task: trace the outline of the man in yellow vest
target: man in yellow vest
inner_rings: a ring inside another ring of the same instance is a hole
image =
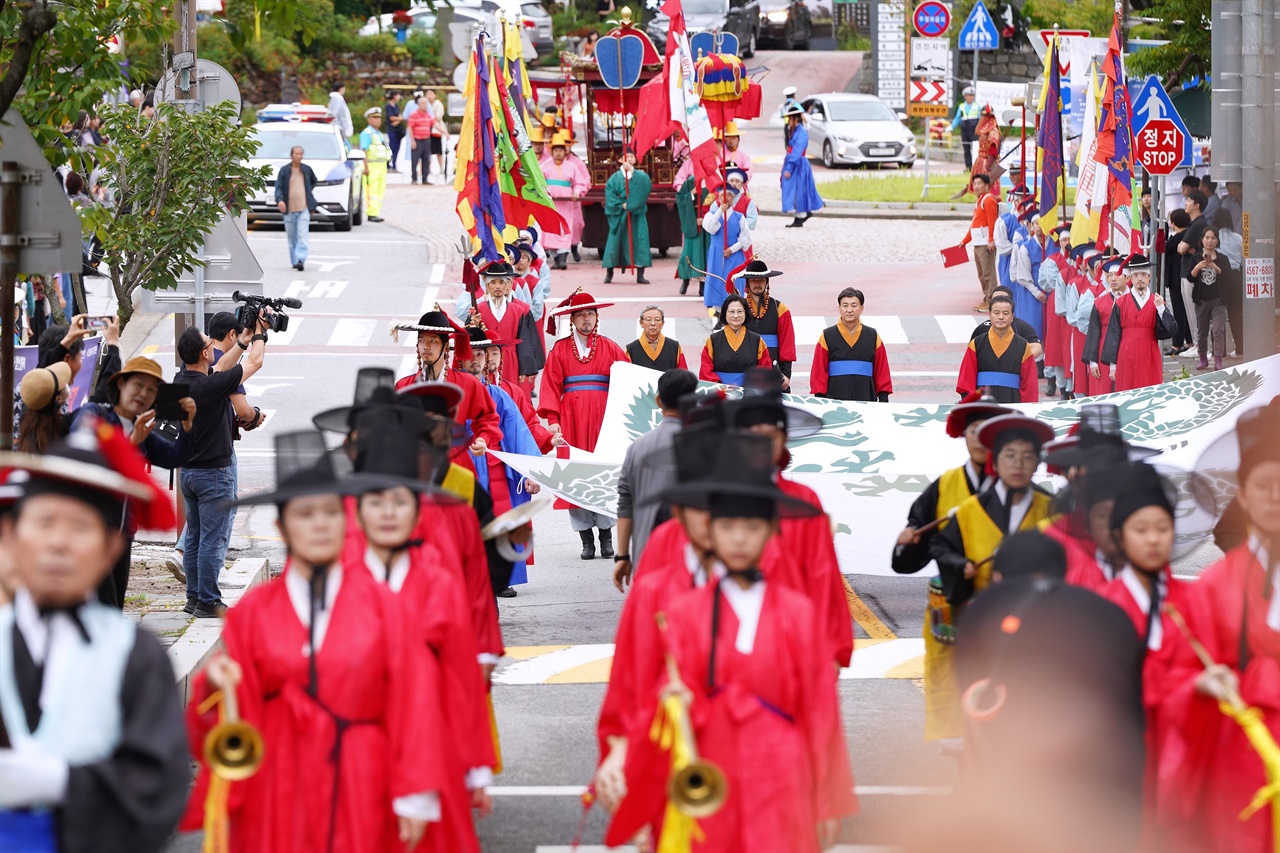
[[[367,216],[370,222],[382,222],[380,212],[386,185],[386,178],[391,154],[390,141],[382,131],[382,115],[380,107],[372,107],[364,112],[368,126],[360,133],[360,147],[365,152],[364,177],[364,195]]]
[[[987,491],[995,481],[987,472],[988,449],[978,440],[978,431],[986,420],[1015,412],[975,392],[961,404],[952,407],[947,416],[946,430],[949,437],[964,437],[969,458],[963,465],[949,470],[928,486],[912,506],[908,516],[908,525],[900,534],[890,563],[897,574],[917,573],[933,560],[928,550],[939,529],[946,526],[948,514],[972,496]],[[925,741],[934,741],[958,736],[963,730],[956,697],[952,644],[954,636],[940,578],[932,578],[924,619],[925,658],[924,663]],[[933,529],[925,529],[930,523],[937,523]]]

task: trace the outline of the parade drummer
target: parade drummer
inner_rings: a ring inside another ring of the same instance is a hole
[[[825,329],[816,346],[810,374],[810,387],[812,395],[842,400],[887,402],[893,390],[886,350],[876,329],[862,325],[861,318],[864,306],[863,292],[849,286],[838,294],[839,322]]]
[[[1013,331],[1013,303],[1011,298],[1002,293],[991,296],[988,312],[991,327],[987,334],[971,340],[965,352],[957,379],[956,392],[963,397],[985,387],[999,403],[1017,403],[1038,402],[1038,380],[1033,352],[1027,341]]]
[[[665,323],[665,314],[662,308],[656,304],[644,307],[640,316],[641,335],[625,347],[627,358],[634,364],[656,370],[665,371],[678,368],[687,369],[685,357],[678,341],[666,338],[662,333]]]
[[[760,335],[768,348],[770,356],[783,376],[783,391],[790,390],[790,379],[796,355],[794,325],[788,307],[770,294],[770,278],[782,275],[781,271],[772,271],[762,260],[750,260],[743,270],[733,276],[732,280],[740,286],[745,281],[744,294],[747,304],[746,328]]]
[[[570,297],[564,300],[548,314],[548,333],[554,335],[556,318],[568,315],[571,327],[569,335],[556,341],[549,353],[538,400],[538,412],[547,420],[550,431],[563,436],[568,445],[588,451],[594,451],[601,429],[608,397],[611,370],[614,363],[627,360],[626,352],[616,343],[598,332],[598,310],[614,304],[598,301],[579,287]],[[614,557],[612,532],[617,520],[606,515],[557,501],[557,508],[568,508],[573,529],[579,533],[582,543],[581,559],[595,559],[596,551],[592,530],[599,528],[600,555],[606,559]]]
[[[239,505],[276,505],[280,533],[289,554],[283,574],[249,591],[227,614],[219,651],[193,680],[187,716],[194,753],[203,759],[183,828],[195,829],[224,817],[229,848],[251,850],[393,849],[400,842],[415,848],[429,825],[441,819],[441,792],[452,776],[443,756],[449,738],[440,706],[427,698],[441,691],[439,667],[419,650],[421,638],[406,625],[402,607],[390,590],[341,560],[346,529],[343,495],[354,488],[336,477],[322,433],[312,430],[276,435],[276,490],[237,501]],[[255,776],[240,782],[213,781],[201,744],[220,717],[226,691],[234,691],[240,717],[261,733],[265,758]],[[297,819],[299,803],[307,803],[306,820]]]
[[[773,363],[763,338],[746,327],[747,303],[745,298],[733,293],[724,299],[719,316],[720,327],[709,336],[703,349],[699,376],[701,380],[731,385],[741,385],[746,371],[753,367],[773,368]]]
[[[382,107],[370,107],[364,114],[368,126],[360,132],[359,146],[365,152],[364,175],[364,197],[367,215],[370,222],[379,222],[383,221],[380,215],[386,184],[387,169],[391,156],[390,140],[382,131]]]
[[[174,690],[172,665],[155,637],[117,610],[91,600],[125,546],[121,528],[126,500],[147,529],[172,530],[176,521],[171,499],[150,481],[142,458],[119,430],[98,422],[77,430],[39,456],[4,452],[0,464],[12,470],[7,483],[22,490],[1,523],[7,582],[14,582],[13,601],[0,606],[0,848],[10,850],[72,851],[111,850],[161,851],[172,835],[186,800],[189,767],[180,701]]]
[[[650,692],[649,706],[670,706],[662,701],[673,688],[691,711],[691,734],[700,758],[719,766],[726,776],[725,800],[719,811],[697,820],[698,831],[708,849],[816,850],[835,841],[842,818],[854,814],[858,808],[829,660],[813,653],[823,641],[814,607],[804,595],[763,576],[759,565],[766,546],[778,532],[780,518],[821,517],[820,509],[782,491],[773,481],[772,442],[760,436],[732,435],[720,441],[712,474],[705,480],[687,485],[682,490],[709,506],[711,546],[723,575],[672,602],[665,612],[663,645],[681,682]],[[668,798],[667,778],[672,756],[650,738],[650,720],[640,720],[628,749],[627,793],[605,836],[608,845],[624,843],[663,812]],[[758,771],[763,755],[787,770],[763,784]],[[663,831],[677,818],[669,813]]]

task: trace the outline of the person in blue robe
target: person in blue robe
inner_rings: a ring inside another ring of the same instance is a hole
[[[790,131],[789,141],[782,169],[781,184],[783,212],[796,218],[785,227],[801,227],[814,213],[825,205],[818,193],[806,152],[809,138],[807,129],[803,123],[803,108],[798,104],[792,103],[784,115]]]

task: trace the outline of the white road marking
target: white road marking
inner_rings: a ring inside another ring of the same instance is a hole
[[[317,282],[310,292],[309,297],[313,299],[320,298],[338,298],[345,289],[349,282],[346,280],[322,280]]]
[[[660,297],[656,295],[654,296],[632,297],[606,297],[604,301],[617,304],[632,303],[661,303],[665,304],[675,302],[702,302],[704,298],[695,296],[684,296]]]
[[[432,265],[428,280],[430,284],[438,285],[444,282],[445,264],[437,263]]]
[[[283,295],[286,298],[299,298],[304,295],[309,291],[310,286],[307,281],[299,279],[295,279],[290,281],[289,285],[287,286]]]
[[[363,319],[342,318],[337,321],[326,345],[331,347],[344,346],[365,346],[370,344],[373,333],[377,325],[377,320]]]
[[[580,797],[587,790],[586,786],[576,785],[564,785],[560,786],[491,786],[486,789],[492,796],[535,797],[567,796]],[[908,786],[875,786],[861,785],[854,788],[855,793],[861,796],[944,796],[952,793],[952,789],[948,787]]]
[[[900,638],[885,642],[858,648],[853,655],[851,667],[841,670],[839,678],[843,680],[854,679],[884,678],[889,670],[923,655],[925,650],[923,638]]]
[[[939,324],[947,343],[967,345],[971,338],[974,329],[980,321],[976,320],[974,315],[934,315],[934,319]]]
[[[796,340],[798,346],[816,346],[819,339],[830,324],[824,316],[800,315],[793,315],[793,324]]]
[[[884,344],[909,344],[908,336],[898,315],[889,315],[873,316],[863,315],[861,319],[864,324],[875,329]]]
[[[493,677],[494,682],[504,684],[539,684],[560,673],[581,665],[612,657],[614,653],[614,644],[582,644],[514,663]]]
[[[417,357],[416,352],[404,356],[396,373],[397,377],[401,377],[416,373],[418,369]]]
[[[262,397],[268,391],[277,388],[286,387],[290,387],[295,383],[291,382],[281,382],[277,383],[250,383],[245,385],[246,393],[246,398]]]

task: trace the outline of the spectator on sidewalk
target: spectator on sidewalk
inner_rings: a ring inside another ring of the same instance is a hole
[[[235,347],[215,364],[213,340],[195,327],[188,328],[178,339],[177,350],[184,366],[173,381],[187,384],[197,407],[187,457],[181,474],[181,490],[185,501],[188,530],[184,564],[187,586],[186,611],[200,618],[220,617],[223,611],[217,577],[225,564],[234,512],[226,503],[236,499],[232,448],[233,432],[230,397],[263,366],[267,327],[260,319],[254,330],[244,329]],[[242,352],[248,350],[244,364],[238,363]]]
[[[160,389],[164,384],[162,367],[154,360],[144,357],[130,358],[120,371],[107,375],[108,402],[90,402],[76,411],[71,422],[72,429],[78,428],[86,418],[95,418],[120,428],[150,465],[171,469],[179,468],[186,449],[196,410],[195,400],[186,396],[179,401],[186,416],[176,439],[171,439],[156,430],[157,422],[155,403]],[[126,513],[123,521],[124,549],[109,575],[101,581],[98,591],[98,600],[104,604],[122,610],[128,583],[132,546],[137,525],[126,505]]]
[[[72,380],[72,371],[66,362],[58,362],[48,367],[36,368],[25,375],[19,384],[18,393],[23,404],[21,420],[17,425],[16,449],[21,453],[42,454],[57,441],[69,433],[70,417],[65,411],[69,387]]]
[[[304,151],[303,146],[293,146],[290,154],[291,162],[280,169],[275,182],[275,199],[283,218],[287,236],[291,263],[296,270],[304,271],[309,245],[309,230],[311,213],[317,206],[313,193],[317,178],[311,167],[303,163]]]
[[[1197,262],[1196,256],[1203,248],[1201,242],[1204,232],[1210,221],[1202,213],[1208,202],[1205,195],[1197,189],[1190,189],[1188,182],[1195,176],[1184,179],[1184,209],[1192,221],[1182,233],[1177,250],[1181,257],[1181,286],[1183,303],[1186,309],[1192,344],[1198,339],[1198,320],[1194,308],[1192,275],[1191,271]],[[1194,345],[1179,354],[1185,358],[1200,357],[1200,350]]]
[[[335,81],[334,90],[330,92],[326,111],[329,116],[333,118],[335,124],[339,129],[345,139],[349,141],[354,132],[354,127],[350,109],[345,99],[345,83],[341,81]]]
[[[390,163],[388,169],[392,172],[397,172],[397,160],[404,134],[404,121],[399,104],[401,97],[401,92],[393,91],[387,94],[384,110],[387,125],[386,130],[389,140],[391,151]]]
[[[432,146],[431,140],[435,121],[430,107],[424,95],[418,99],[416,109],[406,118],[411,148],[411,183],[418,184],[420,173],[423,186],[429,183]]]
[[[1194,310],[1193,306],[1184,304],[1183,297],[1181,269],[1181,259],[1178,251],[1182,233],[1188,228],[1191,222],[1190,217],[1184,209],[1175,209],[1168,216],[1168,236],[1165,242],[1163,271],[1164,281],[1164,291],[1167,295],[1177,323],[1177,328],[1169,349],[1165,350],[1165,354],[1177,356],[1194,345],[1194,337],[1191,330],[1188,314]]]
[[[430,155],[436,166],[436,171],[440,174],[442,182],[447,180],[447,159],[445,155],[445,142],[448,134],[445,118],[445,103],[439,99],[434,89],[427,89],[424,94],[426,102],[426,107],[431,113],[433,120],[430,139]]]

